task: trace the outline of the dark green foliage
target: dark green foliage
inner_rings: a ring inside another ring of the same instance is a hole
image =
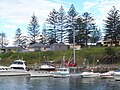
[[[93,25],[93,29],[90,34],[91,34],[91,38],[90,42],[92,43],[96,43],[98,41],[102,39],[102,35],[101,30],[96,28],[97,27]]]
[[[84,38],[83,38],[85,42],[85,46],[87,46],[88,41],[90,41],[91,37],[90,38],[90,34],[93,29],[94,23],[93,22],[94,20],[92,16],[91,17],[91,13],[85,12],[84,14],[83,12],[82,19],[82,26],[83,34]]]
[[[0,46],[3,47],[7,45],[8,45],[8,41],[5,33],[1,32],[3,33],[0,33]]]
[[[58,41],[61,41],[59,42],[64,43],[66,38],[66,27],[65,29],[66,21],[66,17],[65,12],[63,7],[62,5],[60,9],[59,9],[58,22]]]
[[[117,53],[114,48],[108,47],[109,48],[105,48],[105,52],[103,60],[103,63],[108,64],[113,64],[119,62],[119,58],[120,59],[118,54]]]
[[[112,40],[113,43],[110,44],[113,44],[114,42],[116,47],[117,45],[117,40],[120,40],[120,17],[119,10],[116,9],[114,5],[113,8],[108,12],[108,16],[106,20],[104,20],[105,22],[105,40]]]
[[[26,36],[22,36],[22,33],[20,28],[19,28],[16,30],[15,37],[14,45],[17,46],[24,48],[28,47],[27,46],[28,40]]]
[[[47,34],[47,27],[45,22],[43,26],[42,33],[43,37],[42,38],[42,42],[40,43],[47,44],[48,39]]]
[[[68,35],[67,36],[68,41],[70,44],[73,43],[73,32],[75,32],[75,26],[76,22],[75,24],[76,19],[74,18],[78,15],[78,11],[77,13],[73,4],[72,4],[68,12],[67,21],[67,22],[66,26]]]
[[[21,38],[22,33],[20,28],[19,27],[16,31],[15,35],[15,39],[14,44],[17,46],[21,46],[22,41]]]
[[[73,18],[77,16],[78,15],[78,11],[77,13],[73,4],[70,6],[69,12],[68,10],[68,15]]]
[[[50,44],[55,43],[56,43],[58,39],[57,40],[58,36],[57,34],[58,28],[57,29],[58,25],[58,16],[59,14],[54,8],[52,12],[50,12],[50,14],[48,16],[47,21],[46,19],[48,26],[49,24],[49,27],[46,32],[47,32],[48,38],[48,40]]]
[[[100,40],[101,34],[100,29],[98,30],[94,22],[94,19],[91,15],[91,13],[86,12],[84,13],[83,14],[83,15],[78,17],[76,23],[77,24],[76,27],[76,39],[75,39],[77,44],[79,45],[86,46],[87,46],[88,43],[95,43]]]
[[[84,29],[82,29],[82,22],[83,24],[82,19],[80,16],[79,19],[78,17],[76,21],[77,25],[76,28],[77,30],[75,38],[75,41],[77,45],[81,45],[83,48],[85,40],[84,39]]]
[[[31,18],[30,24],[28,26],[28,31],[30,38],[30,39],[31,42],[29,42],[33,44],[37,42],[37,37],[38,37],[40,32],[39,31],[39,26],[37,18],[34,14],[34,12]]]
[[[86,46],[88,42],[89,43],[96,43],[99,39],[100,41],[101,32],[100,34],[100,29],[98,30],[94,22],[93,22],[94,20],[90,13],[86,12],[80,17],[80,15],[78,18],[78,11],[77,13],[73,4],[72,4],[68,12],[68,15],[65,15],[65,12],[62,6],[61,7],[58,13],[54,8],[53,10],[48,16],[47,20],[45,21],[48,21],[44,24],[47,25],[47,28],[44,28],[43,31],[45,36],[47,36],[47,42],[48,40],[50,44],[54,43],[59,42],[65,43],[66,41],[70,44],[74,43],[73,42],[73,34],[75,34],[75,44]]]

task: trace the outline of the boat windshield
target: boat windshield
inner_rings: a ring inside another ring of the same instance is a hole
[[[67,69],[58,69],[58,71],[67,71]]]
[[[54,66],[53,62],[51,61],[47,61],[45,62],[41,62],[41,65],[49,65]]]
[[[11,64],[18,64],[22,65],[23,63],[24,62],[20,62],[16,61]]]

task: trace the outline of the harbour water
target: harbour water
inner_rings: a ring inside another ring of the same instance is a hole
[[[116,81],[113,79],[103,79],[97,78],[99,79],[95,78],[86,78],[76,77],[72,78],[74,77],[68,78],[61,78],[45,77],[40,77],[32,78],[28,76],[15,76],[13,77],[7,76],[5,77],[0,77],[0,90],[120,90],[120,81]]]

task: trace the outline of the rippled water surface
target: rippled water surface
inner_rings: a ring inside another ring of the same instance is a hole
[[[61,78],[45,77],[41,77],[33,78],[26,76],[16,76],[14,77],[0,77],[0,90],[120,90],[120,81],[114,81],[114,79],[103,79],[87,78],[82,78],[78,77],[72,78]]]

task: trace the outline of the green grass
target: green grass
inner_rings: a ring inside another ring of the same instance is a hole
[[[16,53],[8,53],[0,54],[1,62],[0,60],[0,65],[9,65],[13,60],[18,59],[22,59],[26,61],[28,65],[29,64],[40,63],[42,61],[47,61],[51,60],[56,61],[63,60],[63,56],[65,56],[65,59],[68,60],[72,59],[73,57],[73,50],[67,50],[63,51],[55,51],[39,52],[32,52]],[[92,63],[97,61],[95,60],[99,60],[102,61],[103,55],[104,55],[105,47],[92,47],[90,48],[84,48],[80,50],[76,50],[76,60],[79,65],[81,65],[83,63],[84,59],[86,59],[90,61],[88,62],[92,64]],[[120,51],[120,47],[116,47],[116,48],[114,47],[116,51],[116,52]]]

